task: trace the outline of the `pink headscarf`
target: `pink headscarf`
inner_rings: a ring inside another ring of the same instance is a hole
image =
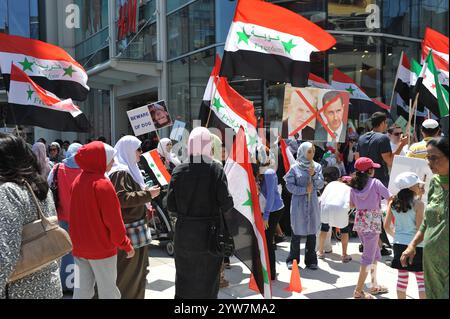
[[[211,158],[211,148],[212,150],[211,134],[207,128],[203,127],[196,127],[191,133],[189,137],[188,144],[188,156],[200,156],[207,157]]]

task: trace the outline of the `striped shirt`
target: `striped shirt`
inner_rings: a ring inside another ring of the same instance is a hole
[[[407,157],[426,159],[427,153],[427,143],[433,138],[431,137],[425,137],[421,142],[415,143],[411,145],[407,154]]]

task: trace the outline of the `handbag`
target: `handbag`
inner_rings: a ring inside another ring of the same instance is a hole
[[[55,205],[56,208],[58,208],[59,204],[58,185],[58,180],[57,178],[60,164],[57,164],[54,170],[55,170],[50,187],[51,192],[52,192]]]
[[[30,192],[37,209],[37,219],[34,221],[23,226],[22,234],[22,238],[19,258],[14,271],[8,280],[9,283],[16,281],[42,269],[61,257],[72,251],[72,244],[68,233],[58,225],[57,216],[46,217],[43,213],[36,197],[31,187],[28,182],[24,181],[25,185]]]

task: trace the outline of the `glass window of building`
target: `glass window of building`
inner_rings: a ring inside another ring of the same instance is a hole
[[[272,0],[273,3],[300,14],[305,18],[324,28],[326,27],[327,13],[327,0],[306,0],[300,1]]]
[[[76,29],[75,34],[76,44],[87,39],[87,38],[100,31],[104,28],[108,26],[108,0],[75,0],[74,3],[78,5],[80,9],[81,21],[81,27]]]
[[[206,0],[199,0],[189,6],[189,46],[190,52],[204,47],[215,43],[215,35],[214,18],[215,14],[214,7],[214,1]]]
[[[9,0],[0,0],[0,32],[5,33],[7,32],[8,12],[7,7],[7,1]]]
[[[11,34],[26,37],[30,37],[30,7],[28,2],[24,5],[23,1],[9,0],[8,3],[8,20],[9,34]]]
[[[168,57],[171,58],[176,57],[188,52],[189,48],[189,32],[187,32],[188,28],[188,8],[186,7],[172,14],[167,17],[168,46]]]
[[[166,7],[167,13],[169,13],[177,9],[191,1],[193,0],[168,0],[166,1],[167,5],[167,9]]]
[[[215,58],[215,49],[209,49],[193,55],[189,57],[190,70],[189,79],[190,101],[190,120],[198,118],[200,108],[205,90],[206,85],[209,79],[211,71],[214,66]]]
[[[36,39],[40,38],[39,37],[39,23],[38,4],[38,0],[30,0],[30,37]]]
[[[189,58],[182,58],[169,63],[168,64],[169,90],[168,95],[168,105],[169,109],[175,120],[188,121],[189,119]]]
[[[356,31],[360,32],[373,31],[379,31],[380,27],[380,14],[381,16],[380,8],[376,0],[345,0],[347,1],[339,0],[328,0],[328,18],[327,29],[334,30]]]

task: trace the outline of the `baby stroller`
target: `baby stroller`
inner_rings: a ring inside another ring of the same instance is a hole
[[[148,217],[148,226],[151,232],[152,240],[157,240],[161,242],[161,243],[165,242],[165,247],[166,251],[169,256],[174,256],[174,245],[173,241],[174,233],[174,227],[175,221],[169,214],[166,209],[165,200],[164,200],[167,194],[167,188],[161,187],[161,192],[159,196],[152,201],[152,210]],[[145,182],[147,186],[151,186],[156,185],[156,182],[144,171],[146,170],[141,170]]]
[[[172,218],[169,214],[164,207],[162,198],[165,196],[165,191],[162,190],[160,195],[157,199],[152,202],[153,212],[148,224],[151,231],[152,238],[161,242],[165,242],[165,247],[166,251],[169,256],[174,256],[174,242],[173,244],[174,229],[173,225],[174,225]]]

